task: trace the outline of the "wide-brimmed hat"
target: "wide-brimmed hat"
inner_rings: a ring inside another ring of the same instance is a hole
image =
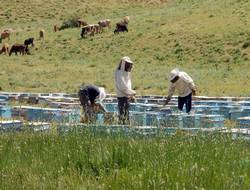
[[[173,69],[170,73],[169,78],[170,82],[172,80],[177,76],[179,76],[179,72],[180,72],[178,68]]]
[[[129,58],[131,57],[125,56],[124,57],[123,56],[121,60],[125,62],[127,62],[133,64],[133,61]]]

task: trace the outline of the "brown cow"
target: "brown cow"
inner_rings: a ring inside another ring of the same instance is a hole
[[[77,21],[78,23],[78,27],[87,26],[88,25],[86,21],[82,19],[79,18]]]
[[[5,31],[2,32],[0,38],[0,43],[1,43],[3,39],[8,38],[9,41],[10,37],[10,31],[5,30]]]
[[[16,44],[12,45],[12,46],[10,50],[9,55],[10,57],[13,52],[17,55],[18,52],[23,55],[26,54],[28,54],[29,53],[28,46],[27,46],[23,44]]]
[[[120,22],[116,23],[116,29],[114,31],[115,34],[121,32],[126,32],[124,31],[128,32],[128,24],[130,19],[129,16],[125,16]]]
[[[0,49],[0,54],[4,53],[7,54],[9,53],[9,44],[8,43],[4,43],[1,50]]]
[[[101,33],[102,28],[99,24],[95,24],[93,25],[94,29],[93,29],[95,34]]]
[[[42,29],[39,31],[39,39],[44,39],[45,31],[46,30]]]
[[[123,22],[126,24],[128,24],[130,20],[130,17],[129,16],[125,16],[123,19]]]
[[[102,31],[103,31],[103,28],[108,27],[110,30],[111,26],[111,20],[109,19],[104,19],[106,20],[102,20],[98,22],[99,26],[100,26]]]
[[[97,28],[96,25],[92,25],[94,24],[90,25],[89,25],[82,27],[81,35],[82,39],[84,36],[85,38],[88,33],[91,37],[92,36],[97,32],[95,31],[99,30],[95,28]],[[98,26],[99,28],[99,25]]]

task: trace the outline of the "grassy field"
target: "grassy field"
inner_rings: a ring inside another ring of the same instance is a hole
[[[210,189],[250,189],[250,157],[249,144],[240,140],[233,141],[230,136],[213,135],[193,137],[179,134],[175,136],[150,138],[131,137],[103,135],[94,135],[86,131],[81,133],[74,133],[64,136],[59,136],[51,134],[28,134],[0,135],[0,189],[115,189]]]
[[[170,0],[166,1],[160,0],[139,0],[135,1],[129,0],[118,1],[114,0],[98,0],[94,1],[78,0],[74,1],[66,0],[26,0],[22,1],[2,1],[0,9],[0,29],[11,28],[15,31],[11,36],[10,42],[6,39],[2,42],[15,43],[22,43],[27,37],[34,37],[36,46],[31,51],[31,55],[23,56],[8,56],[0,55],[0,90],[7,91],[52,92],[77,92],[79,85],[86,83],[92,83],[105,86],[109,93],[114,93],[113,73],[116,66],[122,56],[127,55],[136,63],[133,73],[133,85],[138,94],[159,94],[164,95],[168,86],[167,76],[171,69],[177,67],[189,73],[194,79],[198,87],[198,95],[239,96],[245,96],[250,95],[250,71],[249,67],[250,53],[250,2],[246,0]],[[110,18],[112,22],[112,30],[107,30],[103,33],[84,39],[80,39],[80,28],[67,29],[54,33],[52,28],[56,23],[59,27],[65,21],[73,17],[80,17],[85,19],[90,23],[95,23],[104,18]],[[129,33],[115,35],[113,33],[115,22],[120,21],[125,15],[130,15]],[[38,40],[38,31],[43,28],[46,32],[44,40]]]
[[[139,95],[156,94],[164,95],[168,86],[167,75],[173,68],[178,67],[191,75],[198,87],[198,95],[221,96],[250,96],[250,74],[249,64],[250,56],[250,0],[96,0],[92,1],[82,0],[21,0],[9,1],[1,1],[0,12],[0,29],[13,28],[10,41],[6,39],[2,43],[22,43],[27,37],[35,37],[35,47],[31,49],[31,55],[19,56],[10,56],[0,55],[0,91],[56,92],[77,92],[81,84],[90,83],[105,86],[109,93],[114,93],[113,72],[121,57],[128,54],[135,63],[133,74],[133,85]],[[0,134],[0,189],[137,189],[250,189],[250,151],[248,142],[240,140],[232,140],[231,136],[217,134],[192,136],[180,134],[174,136],[149,138],[104,135],[94,134],[87,131],[81,131],[67,135],[49,134],[18,133]],[[67,29],[55,33],[52,28],[55,24],[59,26],[72,17],[80,17],[85,19],[90,23],[96,23],[100,19],[108,18],[112,20],[112,29],[91,37],[80,39],[80,28]],[[117,35],[113,34],[115,23],[121,20],[126,15],[130,15],[129,32]],[[40,28],[45,30],[45,40],[39,40],[38,36]]]

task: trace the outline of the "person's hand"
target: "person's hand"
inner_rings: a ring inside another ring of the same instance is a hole
[[[194,89],[192,89],[192,93],[195,97],[196,93],[196,90]]]
[[[167,98],[164,103],[164,105],[167,105],[169,103],[170,99],[171,98]]]
[[[136,102],[136,100],[135,95],[131,96],[130,95],[129,100],[132,102]]]

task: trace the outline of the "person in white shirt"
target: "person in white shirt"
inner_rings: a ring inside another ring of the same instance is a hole
[[[165,105],[168,104],[171,99],[171,98],[175,91],[177,91],[178,95],[178,109],[182,111],[183,109],[184,103],[186,107],[186,111],[188,114],[191,110],[192,106],[192,95],[195,95],[196,93],[196,87],[193,81],[193,80],[187,73],[179,71],[179,69],[177,68],[171,71],[169,76],[170,84],[168,92],[168,95],[166,99]]]
[[[117,97],[118,102],[119,120],[120,124],[129,124],[129,101],[134,101],[136,92],[133,89],[132,91],[131,72],[133,67],[133,63],[129,57],[126,56],[122,58],[115,71],[115,86]]]

